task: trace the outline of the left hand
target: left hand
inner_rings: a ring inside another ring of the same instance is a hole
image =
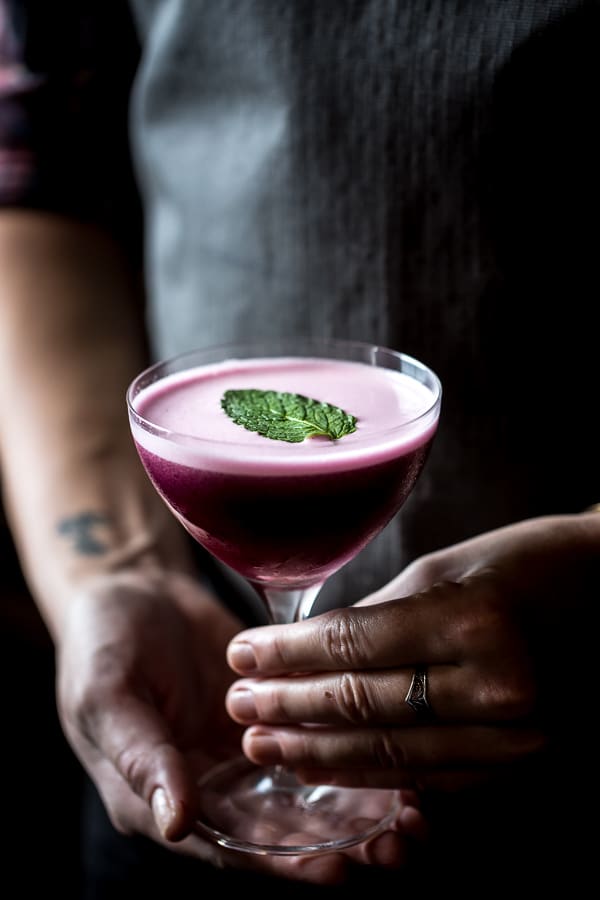
[[[238,755],[242,730],[225,714],[224,697],[233,676],[225,661],[225,648],[241,625],[196,579],[169,571],[152,575],[136,571],[111,574],[84,584],[67,605],[58,645],[58,704],[65,735],[96,786],[114,827],[124,834],[140,834],[176,852],[223,866],[248,869],[286,878],[320,884],[336,883],[347,876],[353,863],[396,867],[403,863],[409,844],[423,835],[424,823],[413,796],[405,791],[397,822],[387,831],[367,843],[338,852],[312,857],[247,854],[225,849],[196,834],[197,780],[214,764]],[[157,788],[161,787],[166,801],[155,807]],[[165,824],[161,814],[168,796],[169,818]]]
[[[598,583],[598,516],[564,516],[526,521],[479,537],[418,560],[381,591],[354,607],[329,612],[297,624],[262,627],[240,633],[229,646],[228,663],[245,678],[228,689],[227,709],[235,720],[247,726],[242,745],[247,756],[257,763],[283,762],[293,767],[304,781],[376,786],[452,790],[484,781],[533,757],[547,745],[548,733],[543,714],[547,695],[556,696],[556,660],[572,649],[565,632],[563,612],[574,618],[592,602],[592,578]],[[421,723],[405,700],[415,667],[426,667],[431,718]],[[241,663],[240,649],[251,653],[256,661],[253,668]],[[574,630],[583,642],[586,628]]]

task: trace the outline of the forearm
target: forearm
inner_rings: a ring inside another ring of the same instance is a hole
[[[5,212],[0,217],[0,416],[0,454],[5,504],[26,577],[51,632],[57,633],[64,605],[80,581],[127,565],[189,568],[183,534],[149,484],[135,452],[127,423],[125,396],[127,384],[146,362],[145,345],[131,277],[115,246],[95,229],[37,213]]]

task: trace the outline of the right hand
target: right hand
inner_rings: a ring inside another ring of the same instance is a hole
[[[422,837],[425,824],[412,794],[408,794],[396,829],[369,843],[345,852],[313,857],[254,856],[221,849],[194,833],[198,778],[215,763],[240,754],[242,729],[226,714],[224,698],[234,676],[226,664],[225,648],[242,625],[204,588],[188,576],[166,572],[159,576],[135,572],[111,574],[87,583],[68,606],[57,648],[59,714],[68,740],[99,791],[113,825],[124,834],[142,834],[170,848],[216,864],[259,869],[278,876],[327,884],[344,879],[348,861],[397,866],[404,860],[407,838]]]

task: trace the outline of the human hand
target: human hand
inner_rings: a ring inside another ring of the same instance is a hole
[[[242,626],[194,580],[184,575],[164,574],[161,578],[132,573],[107,576],[86,585],[69,607],[58,647],[58,706],[64,729],[73,749],[96,785],[115,828],[126,834],[140,833],[174,850],[222,865],[259,869],[278,876],[322,883],[342,880],[348,861],[399,865],[405,852],[401,825],[367,845],[347,852],[311,858],[262,856],[225,851],[194,833],[198,778],[215,763],[240,754],[241,728],[227,716],[223,699],[233,676],[225,660],[226,644]],[[423,821],[416,809],[408,803],[400,815],[407,833],[417,835],[423,831]]]
[[[258,763],[284,762],[305,781],[451,791],[505,774],[536,755],[547,745],[551,716],[544,717],[549,706],[556,710],[556,658],[564,659],[570,645],[565,633],[565,610],[575,617],[577,608],[585,608],[591,583],[598,584],[598,515],[535,519],[487,534],[418,560],[383,589],[352,608],[329,612],[293,625],[269,626],[240,633],[228,649],[229,664],[244,677],[227,692],[227,708],[234,719],[248,727],[242,742],[247,757]],[[405,700],[415,668],[426,667],[431,718],[421,722]]]

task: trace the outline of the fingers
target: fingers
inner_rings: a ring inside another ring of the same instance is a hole
[[[242,632],[228,645],[227,658],[229,665],[241,675],[267,675],[309,671],[332,671],[361,668],[384,668],[396,665],[414,665],[424,660],[430,663],[454,662],[459,656],[458,648],[451,636],[446,636],[443,627],[445,617],[436,614],[441,601],[447,602],[435,588],[427,596],[406,598],[376,605],[335,610],[291,625],[264,626]],[[460,593],[461,585],[448,585],[447,592]]]
[[[258,722],[274,724],[300,723],[370,725],[377,724],[412,725],[418,716],[405,700],[415,670],[403,668],[380,671],[358,671],[287,678],[241,679],[230,688],[226,698],[227,710],[235,721],[246,725]],[[438,722],[487,722],[514,721],[530,714],[533,700],[529,672],[520,673],[516,665],[513,671],[492,674],[466,666],[438,665],[428,668],[427,694],[432,713]]]
[[[178,841],[190,833],[193,827],[197,788],[189,766],[183,754],[175,747],[165,721],[152,705],[131,695],[122,697],[120,702],[113,704],[87,725],[86,732],[98,751],[124,780],[132,791],[150,807],[160,835],[168,841]],[[120,818],[121,812],[113,812],[113,820],[118,828],[125,831],[129,830],[129,823]]]
[[[229,665],[242,676],[268,676],[302,672],[383,669],[403,666],[457,664],[479,658],[516,656],[521,650],[522,637],[494,573],[487,570],[472,577],[466,577],[459,582],[438,582],[425,592],[372,605],[356,606],[332,611],[289,625],[265,626],[241,632],[229,644],[227,658]]]
[[[419,799],[414,791],[393,791],[397,805],[395,821],[384,831],[361,843],[353,845],[341,851],[313,855],[241,854],[213,846],[219,855],[220,864],[251,869],[294,880],[318,884],[335,884],[345,881],[354,864],[375,865],[390,868],[398,868],[404,864],[413,844],[424,840],[429,835],[427,823],[419,807]],[[350,817],[354,828],[367,831],[381,816],[382,810],[390,807],[390,792],[369,791],[370,803],[363,794],[360,801],[352,801],[348,810],[341,800],[336,806],[337,814],[343,818]],[[267,814],[266,820],[250,805],[243,804],[236,809],[236,830],[243,824],[243,829],[256,842],[269,843],[273,841],[273,823]],[[318,844],[331,839],[328,815],[322,821],[316,808],[307,822],[311,832],[291,832],[282,836],[282,845],[305,844]],[[184,842],[190,852],[198,852],[191,839]],[[319,786],[314,789],[320,794],[323,788]],[[357,805],[361,807],[359,817]]]
[[[334,852],[318,855],[287,856],[271,854],[254,854],[225,849],[212,842],[208,842],[198,835],[192,835],[180,844],[187,854],[203,859],[220,868],[226,867],[262,873],[273,876],[311,884],[328,885],[340,884],[347,878],[348,865],[351,858],[348,852]],[[305,833],[289,834],[289,840],[299,844],[310,842],[311,836]],[[397,858],[404,857],[404,839],[399,834],[396,839],[402,848],[396,853]],[[256,839],[268,840],[268,835],[257,832]],[[353,859],[358,860],[358,852],[354,851]]]
[[[295,769],[375,769],[397,773],[399,786],[413,786],[411,779],[415,772],[463,768],[491,767],[515,762],[540,751],[544,745],[543,737],[534,729],[484,726],[432,726],[428,727],[373,729],[305,727],[296,728],[258,726],[250,727],[244,734],[243,751],[256,764],[285,764]]]
[[[333,885],[342,883],[345,879],[347,871],[347,860],[342,853],[333,853],[311,857],[288,857],[282,856],[258,857],[257,869],[276,876],[287,878],[302,882],[324,885]],[[307,836],[299,833],[297,840],[302,843]]]
[[[417,795],[411,791],[370,791],[356,793],[358,797],[337,798],[335,805],[336,816],[349,821],[353,830],[368,832],[384,813],[396,806],[394,820],[388,828],[365,841],[348,847],[342,851],[294,856],[271,854],[234,854],[224,850],[222,860],[229,865],[246,867],[297,880],[331,885],[345,880],[349,872],[349,864],[367,864],[396,868],[404,864],[412,843],[423,841],[428,835],[427,823],[420,809]],[[318,798],[310,816],[305,820],[310,831],[281,833],[282,846],[314,844],[318,845],[332,838],[330,830],[332,809],[325,800],[325,814],[322,818],[319,809],[323,787],[318,785],[313,789]],[[258,843],[272,843],[274,836],[273,827],[278,833],[285,820],[285,813],[280,809],[281,817],[275,825],[266,809],[266,819],[249,806],[243,804],[236,809],[236,830],[242,829]],[[310,792],[306,792],[307,803],[311,803]]]

